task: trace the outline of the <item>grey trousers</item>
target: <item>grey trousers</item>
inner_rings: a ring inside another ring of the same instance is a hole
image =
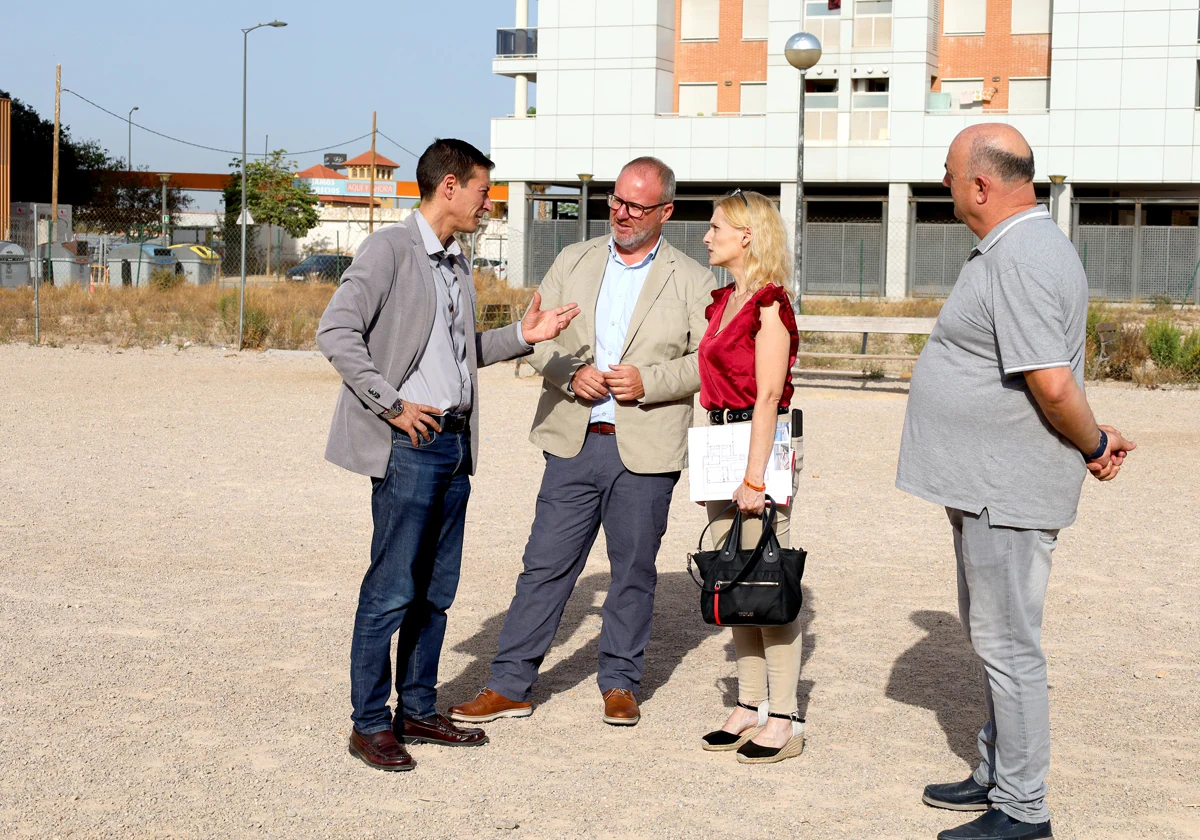
[[[502,629],[487,688],[516,701],[529,702],[539,668],[550,647],[567,603],[602,524],[605,532],[612,578],[603,606],[597,678],[601,692],[620,687],[637,693],[643,672],[643,654],[651,632],[656,581],[656,556],[667,526],[671,498],[680,473],[638,474],[624,469],[614,435],[588,434],[581,452],[573,458],[562,458],[546,453],[546,467],[536,505],[535,516],[515,592]]]
[[[1044,602],[1058,531],[1014,529],[991,525],[987,509],[978,514],[946,508],[953,529],[957,566],[960,619],[983,666],[987,721],[978,736],[980,763],[973,776],[979,784],[995,784],[989,795],[992,805],[1016,820],[1039,824],[1050,819],[1044,800],[1050,756],[1049,707],[1046,661],[1040,644]]]

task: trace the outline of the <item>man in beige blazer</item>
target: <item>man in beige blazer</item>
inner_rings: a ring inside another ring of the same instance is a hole
[[[451,708],[451,718],[472,723],[532,714],[531,689],[601,524],[605,529],[612,579],[602,612],[598,675],[606,723],[633,726],[641,717],[636,698],[643,671],[643,653],[651,631],[657,552],[667,525],[672,492],[686,461],[686,438],[699,381],[696,349],[706,327],[705,310],[717,285],[711,272],[670,245],[661,235],[663,223],[672,216],[676,180],[670,167],[648,156],[625,165],[608,199],[612,234],[564,248],[540,285],[543,306],[554,307],[565,301],[578,301],[581,315],[556,338],[538,345],[529,359],[544,378],[530,439],[544,450],[546,465],[532,529],[487,686],[474,700]]]

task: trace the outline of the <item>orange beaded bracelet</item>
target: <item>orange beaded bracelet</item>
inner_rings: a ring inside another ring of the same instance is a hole
[[[766,488],[765,484],[761,485],[757,485],[750,482],[748,478],[744,478],[743,481],[744,484],[753,490],[757,492],[764,492]]]

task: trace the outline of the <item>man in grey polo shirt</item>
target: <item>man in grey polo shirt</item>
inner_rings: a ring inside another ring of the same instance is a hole
[[[899,459],[897,488],[946,507],[954,537],[961,622],[984,667],[987,720],[977,739],[981,764],[965,782],[926,786],[923,801],[936,807],[987,812],[967,824],[939,833],[938,840],[1034,840],[1053,836],[1044,797],[1050,751],[1046,665],[1040,639],[1045,593],[1058,531],[1074,522],[1083,478],[1090,471],[1099,481],[1114,478],[1133,443],[1111,427],[1097,425],[1082,388],[1088,294],[1086,276],[1071,243],[1035,199],[1033,154],[1020,132],[1007,125],[980,124],[960,132],[948,151],[944,184],[951,189],[956,214],[982,241],[973,249],[914,369]]]

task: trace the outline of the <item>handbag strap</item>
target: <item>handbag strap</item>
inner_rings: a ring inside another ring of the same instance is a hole
[[[702,581],[698,579],[692,569],[692,559],[690,554],[688,560],[688,572],[694,581],[704,594],[716,594],[720,592],[727,592],[739,585],[757,565],[764,549],[773,546],[775,555],[779,553],[779,546],[774,527],[776,512],[776,502],[768,495],[766,496],[767,512],[763,524],[762,533],[750,557],[730,582],[720,589],[707,589]],[[736,529],[740,538],[741,511],[739,509],[735,515],[734,524],[720,551],[730,557],[735,556],[740,542],[732,544],[731,539]],[[712,524],[714,517],[701,533],[701,547],[704,534]],[[722,515],[735,503],[731,503],[718,516]],[[735,547],[730,549],[731,544]]]

